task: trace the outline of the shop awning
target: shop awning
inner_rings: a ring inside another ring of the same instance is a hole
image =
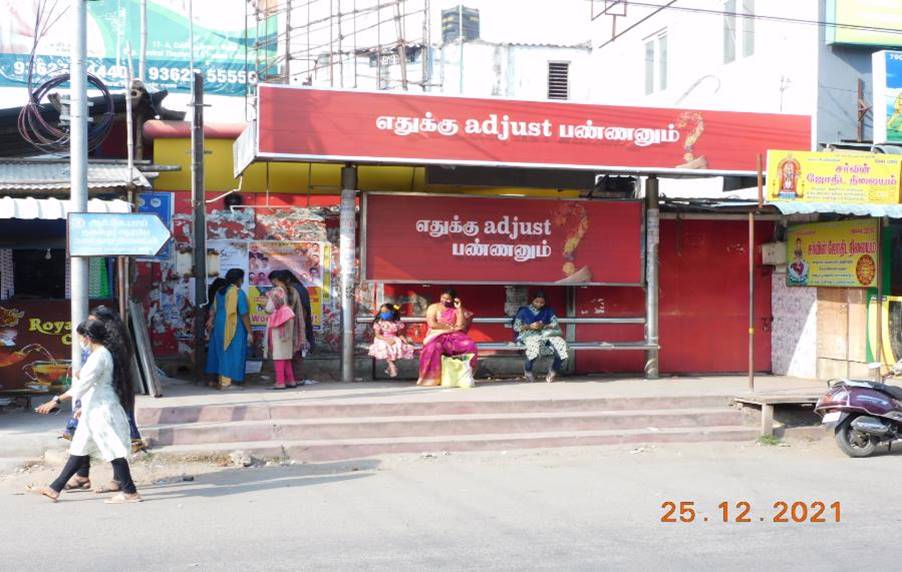
[[[41,160],[0,160],[0,192],[20,194],[69,192],[70,187],[70,165],[68,160]],[[130,178],[127,166],[120,163],[88,163],[88,190],[93,191],[108,191],[125,190],[130,184],[139,189],[150,189],[150,184],[146,177],[137,169],[133,170]]]
[[[837,214],[850,216],[873,217],[880,218],[884,217],[902,219],[902,205],[896,204],[881,205],[877,204],[849,204],[827,203],[810,203],[787,201],[775,201],[767,204],[777,208],[783,215],[817,214]]]
[[[68,214],[72,210],[70,201],[52,198],[38,199],[30,197],[24,198],[0,197],[0,220],[12,219],[29,220],[59,220],[66,219]],[[110,200],[90,199],[88,203],[88,212],[97,213],[126,213],[131,212],[131,206],[127,201],[119,200]]]

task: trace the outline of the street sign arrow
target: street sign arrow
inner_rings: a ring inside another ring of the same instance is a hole
[[[152,257],[157,255],[171,237],[171,233],[157,215],[149,213],[70,213],[68,217],[68,255],[73,257],[135,256]]]

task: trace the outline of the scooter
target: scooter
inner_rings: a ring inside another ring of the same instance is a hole
[[[837,445],[847,456],[859,458],[871,456],[881,443],[887,443],[891,449],[894,440],[902,439],[902,387],[886,384],[885,380],[893,375],[902,373],[902,362],[895,365],[890,373],[879,381],[850,379],[830,380],[828,392],[819,399],[815,407],[815,412],[822,416],[822,424],[829,430],[833,430]]]

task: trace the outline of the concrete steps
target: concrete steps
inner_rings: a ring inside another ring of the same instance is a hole
[[[539,433],[550,431],[588,431],[653,428],[685,428],[714,426],[737,425],[743,421],[742,412],[727,408],[653,411],[617,411],[468,414],[425,416],[367,417],[256,420],[222,423],[201,423],[160,425],[144,429],[143,436],[152,445],[169,445],[244,442],[275,440],[317,440],[481,435],[494,434]]]
[[[267,402],[192,405],[139,409],[137,418],[144,437],[159,455],[176,457],[221,456],[239,449],[259,457],[285,457],[306,461],[349,459],[383,454],[452,451],[485,451],[510,449],[644,443],[755,439],[757,431],[742,412],[729,406],[729,395],[640,398],[553,399],[521,400],[440,400],[424,394],[425,400],[376,401],[361,399],[335,401],[291,398]]]
[[[141,426],[167,424],[216,422],[257,421],[276,419],[293,419],[369,417],[420,416],[470,414],[581,411],[628,411],[726,407],[733,399],[727,395],[709,396],[630,398],[557,399],[498,401],[489,400],[479,401],[348,401],[333,403],[326,401],[287,400],[269,403],[188,405],[173,407],[143,407],[136,411],[137,423]]]
[[[287,458],[309,462],[336,461],[390,454],[483,451],[499,451],[517,449],[660,443],[675,442],[742,441],[754,439],[758,434],[756,428],[730,425],[709,427],[615,430],[530,433],[477,435],[464,435],[449,437],[412,437],[320,440],[261,441],[220,443],[204,445],[173,445],[156,448],[153,453],[159,458],[186,459],[203,457],[224,457],[236,449],[261,458]]]

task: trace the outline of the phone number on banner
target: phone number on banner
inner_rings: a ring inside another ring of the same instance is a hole
[[[213,66],[197,71],[203,73],[208,92],[217,92],[240,93],[245,85],[254,85],[257,81],[257,72],[226,65],[221,67]],[[192,76],[190,67],[173,62],[174,66],[153,62],[146,69],[146,82],[160,88],[189,90]],[[29,62],[26,56],[3,54],[0,57],[0,85],[20,85],[26,83],[29,70]],[[128,76],[128,67],[112,60],[89,59],[87,63],[88,72],[97,76],[107,83],[120,83],[125,81]],[[43,57],[39,56],[35,58],[33,83],[37,84],[58,73],[68,72],[69,60],[65,57]]]

